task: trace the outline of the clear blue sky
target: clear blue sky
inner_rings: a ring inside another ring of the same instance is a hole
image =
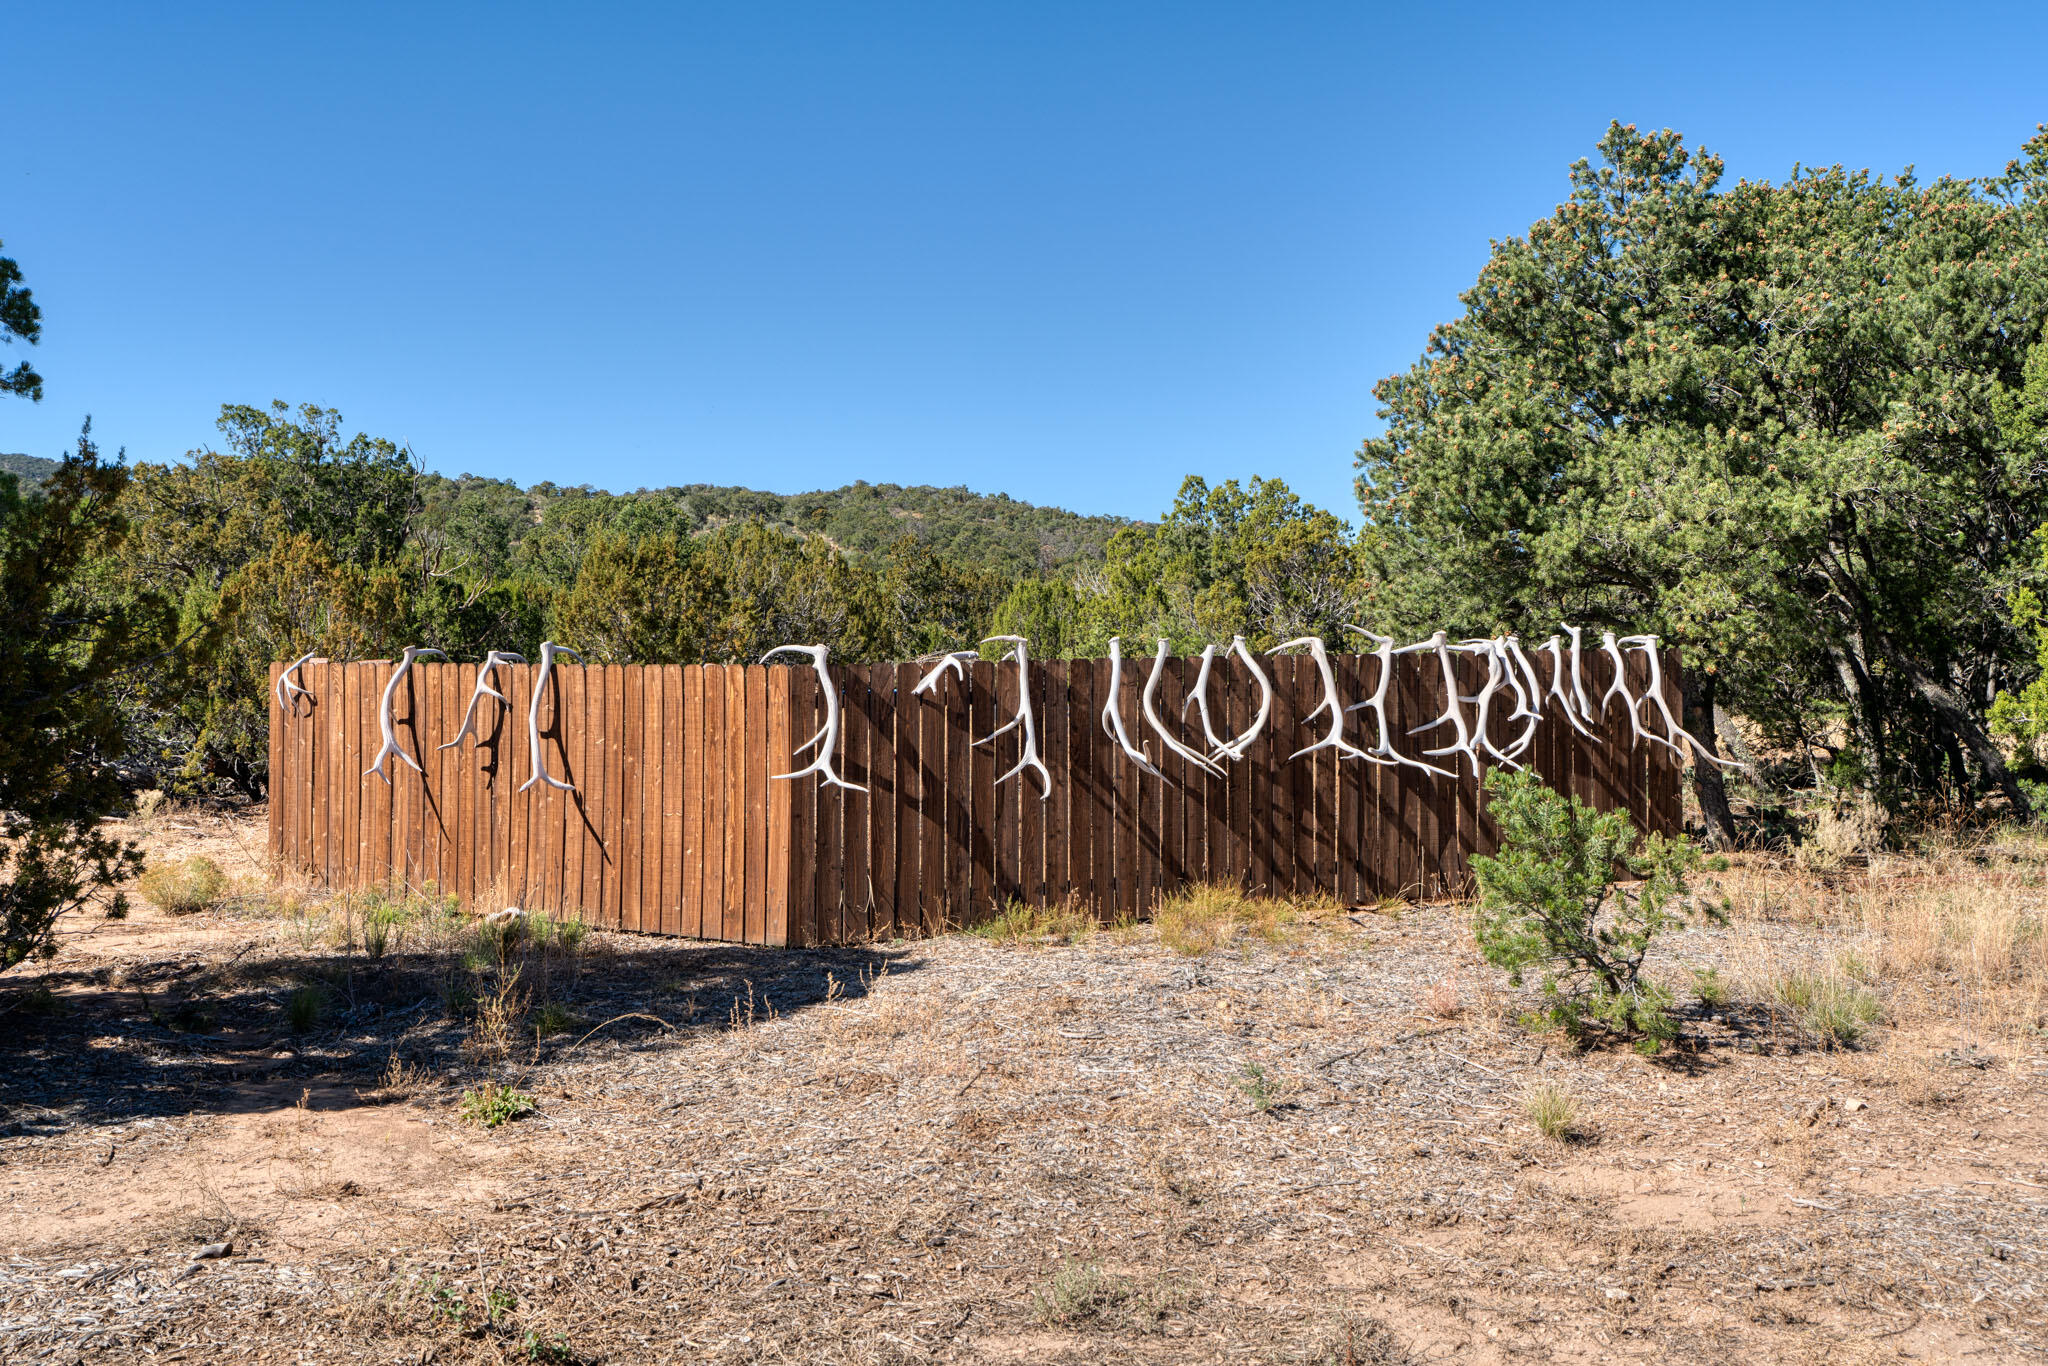
[[[2048,109],[2048,5],[1633,6],[972,4],[476,5],[95,4],[82,0],[0,12],[6,103],[0,234],[46,311],[44,402],[0,401],[0,449],[58,455],[89,411],[105,448],[163,460],[210,441],[220,403],[283,399],[340,407],[350,426],[412,443],[432,469],[623,488],[703,481],[794,491],[852,481],[953,484],[1096,512],[1155,516],[1183,476],[1282,476],[1305,495],[1351,517],[1350,455],[1375,422],[1372,383],[1409,363],[1499,237],[1548,212],[1610,118],[1675,129],[1728,157],[1732,175],[1780,177],[1797,161],[1975,175],[1998,171]]]

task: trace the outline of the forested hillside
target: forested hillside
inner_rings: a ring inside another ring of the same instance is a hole
[[[24,486],[36,486],[59,466],[57,461],[18,453],[0,453],[0,474],[16,475]]]
[[[782,495],[739,487],[696,484],[613,494],[582,486],[564,487],[545,482],[523,489],[509,481],[427,474],[419,481],[423,525],[445,533],[460,552],[501,572],[522,556],[540,564],[573,554],[591,536],[621,530],[636,536],[662,531],[691,536],[736,523],[756,522],[787,532],[821,536],[834,547],[858,555],[884,551],[905,538],[962,564],[1010,575],[1059,570],[1101,558],[1110,536],[1127,523],[1123,518],[1083,515],[956,487],[877,485],[860,481],[834,490]]]

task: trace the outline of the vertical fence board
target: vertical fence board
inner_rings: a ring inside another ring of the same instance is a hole
[[[971,702],[964,680],[948,676],[937,685],[943,700],[946,755],[946,839],[945,874],[940,892],[944,923],[964,926],[975,920],[972,896],[974,831],[972,813],[973,764],[970,750]]]
[[[927,700],[913,695],[919,672],[914,665],[898,665],[893,668],[892,695],[896,718],[896,858],[891,927],[895,936],[915,934],[921,925],[921,841],[922,829],[924,720]]]
[[[796,918],[799,908],[791,896],[794,868],[794,847],[799,825],[808,830],[809,822],[799,817],[798,805],[814,786],[816,779],[794,780],[778,780],[770,775],[787,769],[782,757],[788,755],[796,742],[792,738],[793,712],[798,700],[797,673],[780,668],[767,671],[764,758],[766,859],[765,863],[766,896],[763,907],[763,943],[774,945],[801,945],[805,940]]]
[[[746,874],[749,893],[744,904],[745,943],[765,944],[765,909],[768,897],[767,876],[766,766],[768,761],[768,721],[767,666],[752,664],[745,667],[747,708],[746,809],[743,825],[746,841]]]
[[[873,723],[871,730],[870,782],[869,935],[877,939],[894,937],[897,865],[897,730],[898,713],[895,703],[895,667],[890,664],[876,664],[870,669],[868,703]]]
[[[920,857],[919,866],[920,928],[927,934],[940,932],[947,920],[948,853],[951,826],[949,817],[948,764],[950,749],[949,700],[936,689],[917,699],[920,717],[920,781],[923,796],[920,805]]]
[[[727,738],[732,730],[727,713],[728,690],[725,665],[700,666],[703,716],[703,741],[701,783],[697,794],[701,812],[699,937],[715,940],[724,936],[726,824],[724,799],[728,781]]]
[[[873,900],[869,872],[870,837],[869,814],[874,804],[870,766],[871,740],[873,728],[869,676],[865,669],[844,669],[840,674],[843,702],[842,723],[846,730],[844,775],[849,783],[863,790],[843,792],[842,833],[843,866],[840,877],[837,942],[858,942],[868,936],[868,912]]]

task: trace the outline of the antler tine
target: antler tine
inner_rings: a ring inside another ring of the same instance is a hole
[[[446,659],[446,653],[436,648],[408,646],[404,649],[401,660],[388,680],[380,701],[379,718],[382,743],[370,767],[361,775],[366,777],[374,772],[390,786],[390,778],[383,767],[386,755],[395,755],[418,772],[425,773],[420,764],[398,746],[395,730],[395,721],[392,708],[397,689],[416,660],[424,655],[434,655]]]
[[[583,665],[582,657],[573,650],[545,640],[541,646],[541,659],[529,706],[529,745],[532,774],[517,790],[523,792],[537,781],[543,781],[555,789],[573,792],[577,790],[572,783],[556,779],[547,772],[543,758],[538,721],[541,699],[552,673],[557,654],[566,654]]]
[[[460,727],[452,740],[437,747],[437,751],[459,746],[464,739],[472,736],[475,715],[480,699],[486,695],[496,698],[508,706],[510,700],[491,686],[490,679],[496,667],[501,664],[524,663],[523,657],[515,653],[492,650],[488,652],[478,671],[472,693]]]
[[[317,649],[306,653],[286,666],[281,672],[274,688],[274,694],[287,717],[295,716],[297,700],[300,696],[311,697],[310,690],[304,687],[302,681],[294,683],[292,676],[302,670],[304,665],[317,657]]]
[[[995,780],[998,784],[1020,774],[1027,768],[1035,770],[1041,782],[1041,801],[1049,799],[1052,783],[1049,771],[1039,756],[1034,707],[1031,699],[1029,671],[1028,638],[1018,635],[994,635],[983,639],[983,645],[992,641],[1011,642],[1014,648],[1005,654],[1005,660],[1014,658],[1017,665],[1018,691],[1018,712],[1011,720],[975,745],[989,744],[1009,730],[1022,727],[1022,756],[1013,767]]]
[[[914,694],[936,693],[938,681],[949,670],[966,683],[968,677],[965,667],[965,662],[977,660],[981,654],[978,650],[950,651],[940,656],[929,672],[912,690]]]
[[[1219,648],[1212,643],[1205,647],[1201,656],[1197,678],[1182,707],[1182,716],[1184,720],[1190,705],[1197,709],[1206,742],[1211,746],[1208,758],[1212,761],[1227,752],[1227,743],[1217,736],[1208,704],[1207,689],[1212,669]]]
[[[1112,636],[1108,642],[1111,667],[1108,695],[1100,715],[1100,722],[1106,734],[1115,740],[1124,756],[1142,771],[1157,776],[1164,776],[1130,740],[1121,714],[1120,701],[1123,664],[1120,637]]]
[[[1165,728],[1156,709],[1156,695],[1162,679],[1170,648],[1167,638],[1159,637],[1152,669],[1141,695],[1141,711],[1144,719],[1158,737],[1166,750],[1212,774],[1220,775],[1223,770],[1213,762],[1177,741]]]
[[[1301,637],[1276,647],[1269,654],[1299,646],[1306,648],[1317,666],[1324,694],[1318,705],[1300,719],[1304,724],[1326,709],[1330,712],[1331,725],[1328,733],[1321,739],[1290,756],[1290,762],[1323,749],[1334,749],[1341,757],[1372,758],[1369,754],[1345,741],[1342,734],[1345,710],[1339,698],[1333,670],[1328,658],[1325,642],[1319,637]]]
[[[817,751],[811,763],[790,773],[770,775],[771,781],[789,780],[815,774],[822,783],[854,791],[868,791],[864,786],[849,783],[834,772],[832,765],[840,728],[841,714],[838,689],[828,670],[829,645],[820,643],[813,645],[785,645],[772,648],[761,657],[763,662],[775,655],[787,652],[804,654],[810,657],[825,706],[825,720],[818,732],[808,741],[794,750],[792,758],[817,745]]]

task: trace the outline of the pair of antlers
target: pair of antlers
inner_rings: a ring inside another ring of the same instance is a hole
[[[374,774],[389,785],[391,780],[384,764],[392,755],[424,775],[424,768],[397,743],[393,702],[399,687],[417,659],[428,656],[447,658],[445,652],[435,648],[406,646],[383,691],[378,710],[382,743],[371,765],[363,771],[364,778]],[[583,663],[581,656],[570,648],[544,641],[541,648],[541,667],[536,679],[529,707],[529,747],[532,775],[518,790],[522,792],[540,780],[559,790],[576,791],[574,784],[557,779],[547,772],[540,740],[539,715],[541,700],[558,654],[565,654]],[[509,699],[492,685],[493,674],[499,665],[526,662],[517,652],[490,651],[479,668],[473,691],[460,728],[452,740],[437,747],[437,751],[457,747],[467,738],[474,738],[476,708],[485,694],[509,705]],[[281,672],[275,690],[281,704],[295,714],[298,697],[311,695],[301,681],[293,678],[314,656],[310,651]]]
[[[829,647],[822,643],[813,645],[786,645],[773,648],[762,656],[762,663],[781,653],[805,654],[811,659],[825,703],[826,717],[819,731],[793,752],[797,756],[816,745],[818,751],[810,764],[792,772],[773,776],[774,780],[793,779],[815,774],[824,784],[862,792],[867,788],[847,782],[832,767],[840,730],[841,716],[838,690],[828,670]],[[1041,781],[1041,800],[1049,798],[1052,786],[1050,774],[1038,753],[1037,725],[1030,693],[1028,639],[1014,634],[986,637],[982,643],[1007,642],[1013,647],[1001,658],[1016,660],[1019,698],[1017,713],[1009,722],[973,744],[977,747],[989,744],[1012,729],[1022,728],[1022,754],[1016,765],[995,781],[1001,783],[1031,768]],[[940,679],[949,672],[966,682],[966,663],[980,657],[980,650],[947,652],[913,689],[913,694],[935,693]]]

